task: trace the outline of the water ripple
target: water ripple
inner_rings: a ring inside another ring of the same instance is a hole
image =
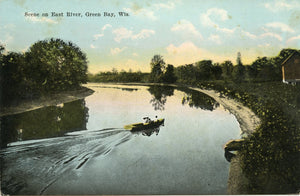
[[[24,194],[42,194],[47,188],[67,171],[74,170],[79,170],[91,160],[96,157],[107,155],[113,149],[117,146],[131,139],[132,135],[130,132],[123,129],[109,128],[110,129],[94,130],[80,131],[68,133],[64,137],[18,142],[9,144],[9,147],[0,151],[2,166],[3,170],[2,177],[2,186],[5,189],[9,189],[9,187],[16,187],[10,183],[19,184],[18,189],[4,190],[2,191],[11,194],[16,194],[20,191]],[[35,187],[35,190],[40,190],[40,192],[32,192],[29,187]],[[37,173],[36,171],[42,171]]]

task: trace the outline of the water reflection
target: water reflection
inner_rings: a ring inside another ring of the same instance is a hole
[[[156,128],[148,129],[140,131],[134,132],[131,133],[136,134],[140,134],[144,136],[148,136],[149,137],[155,133],[156,137],[159,133],[160,129],[160,127],[158,127]]]
[[[150,86],[148,90],[153,96],[153,97],[150,101],[155,110],[159,110],[161,111],[165,109],[164,106],[167,100],[168,95],[169,96],[172,96],[174,93],[174,89],[176,88],[169,86],[161,86],[153,85],[155,86]]]
[[[212,111],[218,107],[219,107],[219,103],[209,96],[203,93],[185,88],[177,88],[177,90],[179,90],[186,93],[186,94],[182,99],[182,105],[188,105],[189,107],[193,107],[197,109],[209,110]],[[175,88],[170,86],[165,86],[153,85],[155,86],[150,86],[148,90],[153,96],[153,97],[150,101],[155,110],[159,110],[162,111],[165,109],[164,105],[166,104],[168,95],[169,96],[173,96]]]
[[[186,89],[180,89],[186,93],[186,94],[182,99],[182,105],[188,105],[191,107],[198,108],[196,109],[200,108],[204,110],[208,110],[212,111],[218,107],[219,107],[219,103],[209,96],[203,93],[197,91]]]
[[[56,106],[45,107],[40,109],[19,114],[1,117],[1,148],[6,148],[8,143],[19,141],[46,138],[61,136],[65,134],[66,132],[82,130],[86,130],[86,126],[88,119],[88,109],[85,105],[85,101],[83,100],[79,100],[67,103]]]

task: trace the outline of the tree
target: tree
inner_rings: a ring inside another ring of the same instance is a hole
[[[222,72],[222,68],[219,63],[215,63],[214,65],[213,63],[212,69],[212,73],[214,77],[214,79],[218,80],[221,79]]]
[[[237,58],[236,62],[237,60],[237,65],[242,65],[241,57],[241,53],[239,51],[237,54]]]
[[[14,52],[10,52],[7,54],[2,56],[1,61],[0,77],[1,87],[1,96],[2,100],[5,104],[9,102],[17,97],[22,96],[22,94],[29,93],[30,89],[27,88],[26,84],[26,79],[24,75],[24,68],[25,63],[23,54]]]
[[[234,66],[232,73],[232,77],[235,82],[240,82],[244,80],[245,78],[245,67],[241,64],[237,64],[239,65]]]
[[[196,63],[197,76],[197,80],[209,80],[211,76],[212,72],[212,61],[210,60],[203,60]]]
[[[153,82],[162,82],[163,72],[164,74],[165,68],[165,63],[162,56],[160,55],[154,55],[154,56],[151,60],[151,64],[150,62],[151,67],[150,80]]]
[[[28,52],[25,53],[26,60],[29,67],[28,67],[26,75],[30,75],[33,82],[37,86],[41,89],[48,90],[63,90],[72,88],[76,88],[82,83],[87,83],[87,59],[85,53],[82,52],[79,47],[70,42],[64,42],[63,40],[52,38],[48,40],[39,41],[34,44],[30,47]]]
[[[223,62],[220,66],[221,66],[222,72],[222,78],[226,80],[231,79],[232,77],[233,66],[232,62],[228,60],[228,61]]]
[[[174,66],[170,64],[168,64],[166,70],[166,71],[163,77],[163,81],[167,83],[172,83],[176,82],[177,79],[174,72]]]

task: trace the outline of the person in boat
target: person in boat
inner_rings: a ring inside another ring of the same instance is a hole
[[[153,121],[148,117],[144,117],[143,120],[145,120],[145,123],[149,123]]]

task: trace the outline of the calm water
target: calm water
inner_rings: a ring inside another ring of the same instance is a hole
[[[111,85],[95,84],[91,88],[96,92],[85,99],[11,116],[1,117],[1,188],[4,193],[13,194],[226,194],[229,164],[224,157],[223,145],[230,139],[239,138],[239,126],[234,116],[220,106],[211,98],[201,93],[184,89],[176,89],[172,87]],[[146,116],[152,118],[156,115],[165,119],[164,125],[154,130],[132,133],[123,129],[124,125],[139,122]]]

